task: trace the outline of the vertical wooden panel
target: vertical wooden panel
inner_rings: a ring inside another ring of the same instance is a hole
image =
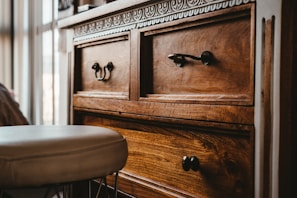
[[[270,197],[271,179],[271,166],[270,168],[271,160],[272,137],[272,110],[271,108],[272,102],[271,98],[272,74],[273,69],[272,68],[273,59],[274,43],[274,17],[264,22],[265,29],[264,38],[264,80],[263,95],[265,123],[264,124],[264,192],[264,197]]]
[[[130,36],[131,43],[130,41],[130,55],[131,53],[130,62],[130,87],[129,92],[130,100],[138,100],[140,96],[140,88],[139,75],[140,77],[139,70],[139,62],[140,56],[139,52],[138,47],[140,44],[140,36],[138,31],[134,30],[132,30]]]
[[[297,7],[297,1],[293,0],[282,0],[282,19],[281,23],[282,25],[281,36],[281,57],[280,80],[280,140],[279,163],[279,197],[297,197],[297,173],[296,169],[297,163],[297,132],[297,87],[297,47],[297,17],[296,13]]]

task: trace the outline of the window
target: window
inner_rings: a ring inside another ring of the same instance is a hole
[[[14,32],[14,51],[13,55],[14,59],[14,87],[19,97],[20,106],[22,111],[32,124],[41,124],[45,125],[60,124],[67,124],[67,113],[61,113],[62,110],[66,111],[67,107],[61,108],[60,104],[66,102],[61,100],[67,100],[67,92],[65,86],[61,86],[60,81],[60,75],[68,76],[65,72],[62,74],[59,65],[58,43],[59,35],[57,27],[58,13],[58,0],[22,0],[24,1],[13,0]]]
[[[12,86],[12,82],[11,73],[12,72],[11,65],[11,36],[11,29],[12,31],[11,22],[11,4],[9,0],[3,0],[5,1],[1,1],[0,12],[0,64],[0,69],[1,67],[0,76],[0,82],[7,86],[9,88],[13,87]]]
[[[58,64],[58,33],[56,25],[58,9],[58,1],[42,0],[42,23],[40,29],[41,29],[42,43],[42,90],[42,124],[55,124],[59,120],[58,115],[56,112],[58,108],[59,104],[59,89],[59,73],[57,68]]]

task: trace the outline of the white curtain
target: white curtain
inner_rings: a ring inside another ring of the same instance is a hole
[[[38,48],[39,38],[37,33],[38,21],[41,17],[36,13],[35,6],[38,6],[38,0],[13,0],[13,22],[14,26],[13,45],[13,82],[15,91],[22,111],[29,121],[33,124],[39,124],[37,119],[41,113],[39,95],[39,90],[40,83],[38,83],[38,70],[36,57],[39,54],[35,54],[39,50]]]
[[[11,29],[12,31],[11,22],[11,1],[9,0],[3,0],[1,1],[0,12],[0,82],[4,84],[7,87],[11,89],[12,87],[12,56],[11,49],[12,51],[11,45],[12,41],[11,40]]]
[[[64,67],[59,67],[58,46],[57,16],[58,10],[58,0],[13,0],[13,24],[14,28],[13,43],[13,81],[14,87],[21,109],[24,114],[32,124],[40,125],[49,124],[67,124],[68,97],[67,90],[68,84],[64,82],[60,83],[61,79],[67,79],[68,73],[68,69]]]

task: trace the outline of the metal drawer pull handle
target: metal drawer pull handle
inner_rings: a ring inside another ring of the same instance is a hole
[[[103,67],[103,70],[101,68],[99,64],[100,63],[95,62],[97,63],[95,63],[92,65],[92,69],[95,70],[95,76],[98,81],[105,81],[109,80],[111,75],[111,71],[113,70],[114,66],[112,62],[108,62],[108,64],[107,65]],[[110,77],[106,78],[106,74],[108,70],[109,72],[109,76]],[[98,77],[97,73],[99,72],[100,76]],[[101,76],[101,74],[103,72],[103,76]],[[101,70],[103,71],[101,73]]]
[[[210,65],[213,61],[214,58],[212,53],[208,51],[203,51],[200,57],[195,56],[186,54],[172,54],[168,55],[168,58],[173,60],[174,63],[179,67],[183,67],[187,62],[186,57],[189,58],[196,60],[201,60],[201,62],[205,65]]]

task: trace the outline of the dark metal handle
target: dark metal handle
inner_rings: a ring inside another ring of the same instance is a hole
[[[188,156],[184,156],[182,162],[182,164],[183,170],[188,171],[189,171],[191,167],[190,158]]]
[[[108,62],[108,64],[107,65],[103,67],[103,70],[101,68],[99,64],[99,62],[98,64],[97,62],[92,65],[92,69],[95,70],[95,76],[98,81],[105,81],[109,80],[111,75],[111,71],[113,70],[114,66],[112,62]],[[106,76],[108,70],[109,72],[109,76],[107,79]],[[100,76],[98,77],[97,73],[100,73]],[[102,77],[101,74],[102,72],[103,72]],[[102,71],[101,73],[101,69]]]
[[[173,60],[174,63],[179,67],[183,67],[187,62],[186,57],[189,58],[196,60],[201,60],[201,62],[205,65],[210,65],[213,61],[214,58],[212,53],[208,51],[204,51],[204,53],[203,51],[200,57],[199,57],[187,54],[172,54],[168,55],[168,58]]]
[[[200,163],[199,159],[195,156],[191,156],[190,159],[188,156],[184,156],[182,162],[182,166],[185,171],[189,171],[191,169],[194,171],[198,171],[200,168]]]

